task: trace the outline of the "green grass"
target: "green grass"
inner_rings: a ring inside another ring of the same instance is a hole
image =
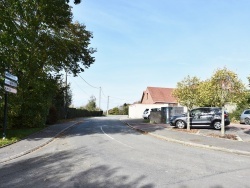
[[[2,140],[3,130],[0,131],[0,147],[2,146],[11,144],[22,139],[26,137],[43,129],[45,128],[27,128],[25,129],[10,129],[6,130],[6,137],[7,138],[3,139]]]

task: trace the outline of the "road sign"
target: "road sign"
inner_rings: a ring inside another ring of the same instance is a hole
[[[18,81],[18,77],[13,75],[6,71],[5,72],[5,77],[6,77],[12,80],[17,81]]]
[[[12,88],[7,86],[4,86],[5,91],[12,93],[16,93],[15,94],[17,93],[17,89]]]
[[[17,83],[6,78],[5,77],[5,82],[4,83],[8,85],[13,87],[17,87]]]

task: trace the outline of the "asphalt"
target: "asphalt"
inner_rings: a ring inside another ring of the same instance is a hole
[[[237,138],[237,140],[228,139],[218,137],[221,135],[220,131],[215,130],[202,127],[195,128],[190,131],[176,129],[167,124],[153,124],[145,123],[143,119],[135,119],[123,118],[119,120],[121,120],[124,124],[133,129],[149,136],[152,136],[166,141],[173,142],[189,146],[197,147],[216,150],[226,152],[250,156],[250,126],[248,125],[233,124],[227,127],[225,135],[233,136]],[[32,152],[46,145],[61,135],[66,131],[74,126],[77,126],[83,119],[77,119],[71,121],[50,126],[39,132],[31,135],[24,139],[20,141],[10,145],[0,148],[0,163],[4,163]]]

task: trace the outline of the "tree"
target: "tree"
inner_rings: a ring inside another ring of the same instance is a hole
[[[114,107],[114,108],[109,110],[109,114],[112,115],[120,115],[120,111],[118,107]]]
[[[236,110],[231,114],[230,115],[231,119],[235,121],[239,121],[240,120],[240,116],[243,111],[243,110],[248,109],[250,108],[250,90],[247,90],[244,98],[241,99],[243,100],[239,103],[238,104]],[[250,77],[248,77],[249,83],[250,84]],[[248,86],[250,87],[250,85]]]
[[[234,103],[238,104],[245,100],[247,94],[246,89],[244,85],[238,78],[237,74],[225,68],[221,69],[217,69],[211,78],[205,81],[200,81],[198,78],[189,76],[182,81],[177,83],[177,87],[174,91],[173,94],[181,105],[186,106],[190,109],[194,106],[224,106],[228,102]]]
[[[10,123],[19,120],[19,125],[30,126],[40,125],[45,121],[48,110],[57,92],[57,83],[56,78],[60,71],[66,70],[75,76],[89,67],[96,60],[91,56],[96,50],[90,47],[90,39],[93,37],[91,32],[87,31],[85,25],[72,22],[72,12],[67,0],[52,0],[54,1],[44,0],[40,1],[26,0],[19,1],[13,0],[0,0],[0,73],[3,74],[6,69],[11,70],[13,74],[18,77],[18,91],[17,95],[9,95],[10,111]],[[75,1],[75,3],[80,3],[80,1]]]
[[[212,92],[211,91],[212,86],[213,88],[212,82],[208,79],[209,80],[201,81],[198,87],[197,100],[196,106],[205,107],[213,106],[214,97],[214,93]]]
[[[173,92],[173,96],[177,98],[177,100],[181,105],[186,106],[189,110],[193,108],[198,102],[198,89],[201,82],[197,77],[193,77],[187,76],[182,81],[177,83],[177,87]]]
[[[91,111],[96,111],[97,110],[96,105],[96,100],[95,96],[92,95],[90,98],[90,99],[85,107],[86,110]]]
[[[124,103],[122,107],[122,115],[128,115],[129,105],[126,103]]]
[[[173,94],[177,99],[180,104],[187,107],[188,108],[187,115],[187,129],[190,130],[190,111],[198,102],[198,89],[200,82],[200,81],[197,77],[193,77],[187,76],[189,77],[184,78],[184,80],[180,82],[177,83],[177,87],[174,91]]]
[[[216,106],[223,106],[227,103],[235,103],[237,104],[241,102],[245,99],[246,95],[246,89],[244,85],[240,79],[239,81],[237,74],[236,74],[232,71],[231,71],[226,68],[222,68],[224,69],[218,69],[212,76],[210,82],[211,80],[211,85],[210,92],[212,92],[214,97],[214,100],[213,100],[211,105]]]
[[[202,82],[198,78],[189,76],[182,81],[177,83],[177,87],[174,91],[173,94],[177,99],[180,104],[187,107],[188,111],[195,106],[214,106],[223,107],[227,103],[234,103],[238,104],[245,100],[247,95],[246,89],[243,84],[238,78],[236,74],[226,68],[222,68],[224,69],[219,69],[213,74],[211,78],[207,80]],[[189,130],[189,123],[187,127]],[[225,117],[223,116],[222,120]],[[189,114],[188,117],[189,119]]]

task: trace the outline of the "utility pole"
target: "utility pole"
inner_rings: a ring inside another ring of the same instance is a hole
[[[100,86],[99,95],[99,111],[101,111],[101,88]]]
[[[109,97],[108,95],[107,108],[107,117],[109,115],[108,110],[109,112]]]

